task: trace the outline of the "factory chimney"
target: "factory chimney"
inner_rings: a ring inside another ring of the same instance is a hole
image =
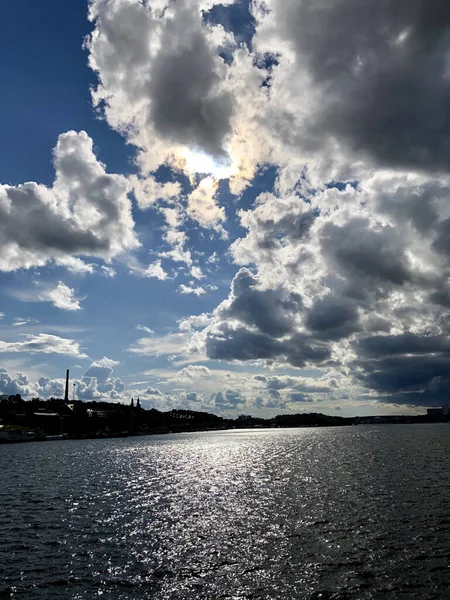
[[[65,390],[65,394],[64,398],[65,402],[68,402],[69,400],[69,369],[67,369],[66,372],[66,377]]]

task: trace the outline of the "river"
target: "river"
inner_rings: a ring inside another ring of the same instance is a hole
[[[450,597],[450,470],[450,425],[430,425],[396,425],[298,429],[242,430],[98,440],[47,442],[0,446],[0,598],[73,600],[99,598],[111,600],[278,599],[441,599]]]

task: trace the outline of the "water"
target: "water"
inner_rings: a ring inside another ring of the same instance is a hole
[[[231,431],[103,440],[34,443],[0,447],[0,598],[141,600],[146,599],[364,599],[374,598],[437,599],[450,598],[449,425],[393,425],[343,428]]]

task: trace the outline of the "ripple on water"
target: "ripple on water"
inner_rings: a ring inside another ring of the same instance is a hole
[[[0,586],[0,598],[90,599],[94,597],[118,600],[224,598],[299,599],[445,598],[449,588],[450,528],[448,494],[450,483],[444,458],[450,447],[449,429],[438,425],[222,432],[0,447],[2,482],[0,489],[0,569],[4,576]]]

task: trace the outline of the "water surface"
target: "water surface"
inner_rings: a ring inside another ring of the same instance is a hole
[[[450,597],[450,532],[448,459],[450,455],[450,425],[394,425],[339,428],[284,429],[197,433],[120,439],[32,443],[0,447],[0,598],[141,600],[148,599],[351,599],[360,600],[368,598],[442,599]]]

